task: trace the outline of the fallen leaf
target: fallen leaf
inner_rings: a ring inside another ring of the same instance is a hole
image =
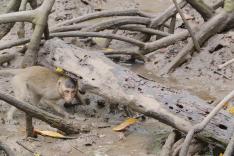
[[[117,126],[112,129],[115,131],[120,131],[124,130],[131,125],[133,125],[133,124],[138,122],[139,120],[135,118],[129,118],[127,119],[123,122]]]
[[[65,136],[57,132],[51,131],[47,131],[35,130],[33,131],[37,134],[39,134],[43,136],[47,136],[55,138],[66,139],[75,139],[76,137]]]
[[[114,50],[111,48],[104,48],[104,51],[107,52],[112,52]]]

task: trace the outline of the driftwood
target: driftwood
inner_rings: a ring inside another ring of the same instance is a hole
[[[64,42],[58,39],[53,39],[46,42],[44,48],[50,52],[51,56],[46,58],[52,66],[60,67],[74,74],[79,78],[82,79],[84,89],[104,97],[110,100],[121,104],[126,105],[136,111],[158,120],[177,129],[178,130],[186,133],[191,129],[192,125],[200,122],[213,108],[205,102],[197,97],[192,95],[187,91],[172,89],[157,83],[145,79],[138,76],[134,73],[125,68],[115,64],[101,53],[92,52],[70,45],[65,44]],[[224,111],[220,111],[210,122],[201,133],[196,134],[197,138],[222,147],[226,146],[233,132],[233,120],[231,115]]]
[[[71,122],[73,121],[66,120],[60,117],[47,112],[38,108],[39,107],[34,106],[22,101],[17,100],[15,97],[0,92],[0,99],[10,104],[23,111],[32,117],[34,117],[43,121],[49,124],[53,127],[58,129],[68,134],[72,134],[81,132],[81,126],[77,123]]]

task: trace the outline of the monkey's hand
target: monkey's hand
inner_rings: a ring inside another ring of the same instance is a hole
[[[66,116],[66,118],[71,119],[75,119],[75,116],[73,115],[68,114],[70,115]]]

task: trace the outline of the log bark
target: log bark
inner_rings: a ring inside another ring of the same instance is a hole
[[[58,39],[52,39],[45,43],[44,48],[50,52],[50,57],[46,56],[47,60],[51,65],[65,69],[65,70],[74,74],[83,82],[82,88],[88,91],[99,95],[110,100],[127,106],[138,112],[154,118],[183,132],[188,132],[193,124],[198,123],[214,108],[202,100],[186,91],[173,89],[155,82],[150,81],[138,76],[132,72],[125,68],[115,64],[101,53],[92,52],[70,45],[68,45],[64,42]],[[222,147],[226,146],[234,130],[232,116],[224,111],[220,111],[211,121],[204,130],[196,136],[197,138]]]
[[[81,132],[81,127],[78,123],[74,123],[71,121],[64,120],[64,119],[58,116],[54,115],[51,114],[34,106],[22,101],[17,100],[15,97],[0,92],[0,99],[10,104],[23,111],[32,117],[34,117],[43,121],[49,124],[53,127],[58,129],[68,134],[75,134]]]

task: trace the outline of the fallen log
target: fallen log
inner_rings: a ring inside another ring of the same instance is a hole
[[[66,120],[60,117],[47,112],[35,106],[29,104],[25,102],[17,100],[16,98],[10,95],[0,92],[0,100],[2,100],[10,104],[23,111],[32,117],[34,117],[43,121],[49,124],[53,127],[58,129],[68,134],[73,134],[80,133],[82,128],[79,124],[72,121]]]
[[[137,75],[129,70],[114,63],[103,55],[102,53],[98,53],[93,51],[91,52],[66,43],[58,39],[53,39],[46,42],[44,48],[50,53],[50,57],[46,56],[42,61],[46,59],[52,66],[60,67],[76,75],[83,83],[82,88],[84,88],[88,91],[96,94],[115,102],[126,105],[136,111],[158,120],[181,131],[186,133],[191,129],[192,125],[200,122],[213,108],[204,101],[195,96],[191,95],[188,91],[173,89],[152,81],[147,80]],[[204,130],[196,135],[197,138],[222,147],[226,146],[234,130],[232,116],[226,112],[222,110],[213,118]]]

